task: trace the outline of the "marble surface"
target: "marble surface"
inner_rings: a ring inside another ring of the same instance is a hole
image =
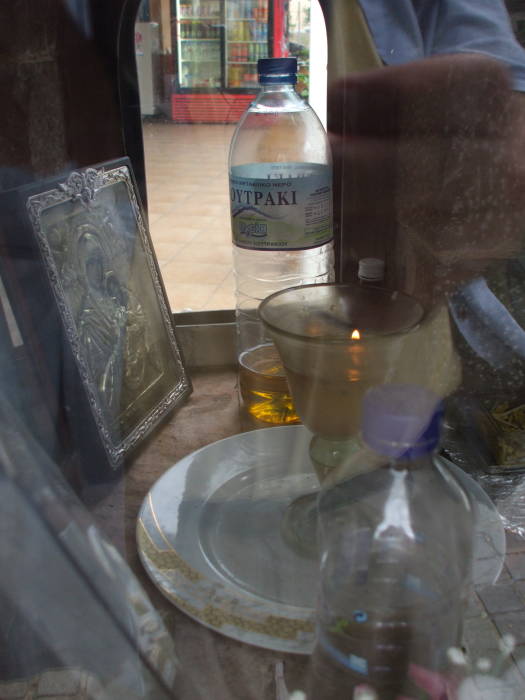
[[[169,603],[148,578],[138,558],[135,540],[135,522],[142,501],[149,489],[166,469],[189,453],[219,439],[238,433],[245,427],[240,422],[236,386],[236,372],[227,368],[210,372],[197,372],[192,375],[194,391],[187,401],[152,438],[130,466],[126,476],[125,492],[126,555],[131,567],[155,605],[161,612],[165,623],[173,636],[182,670],[176,687],[177,697],[181,700],[265,700],[276,697],[275,680],[276,663],[284,660],[289,689],[298,686],[306,670],[307,661],[305,657],[275,653],[237,642],[210,630],[192,620]]]

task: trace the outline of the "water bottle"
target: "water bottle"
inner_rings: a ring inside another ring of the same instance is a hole
[[[462,632],[462,617],[470,585],[473,536],[473,516],[470,498],[437,454],[441,413],[435,396],[419,386],[383,385],[369,390],[363,402],[362,437],[367,446],[385,458],[382,466],[335,485],[322,492],[318,502],[321,560],[316,646],[311,659],[308,697],[312,700],[336,700],[357,697],[365,687],[382,700],[393,700],[398,697],[427,698],[419,683],[424,677],[436,679],[445,687],[449,650],[460,645]]]
[[[240,391],[242,403],[250,416],[269,424],[284,424],[298,422],[280,360],[258,317],[259,302],[272,293],[291,286],[333,281],[332,173],[330,149],[324,128],[313,110],[295,91],[297,60],[293,58],[272,58],[258,60],[260,93],[242,117],[233,135],[229,156],[229,167],[234,270],[236,285],[236,309]]]

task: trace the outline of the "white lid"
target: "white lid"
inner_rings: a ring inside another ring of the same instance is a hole
[[[363,258],[359,260],[358,273],[358,278],[362,280],[371,281],[379,281],[384,279],[384,270],[385,264],[383,259],[369,257],[371,258]]]

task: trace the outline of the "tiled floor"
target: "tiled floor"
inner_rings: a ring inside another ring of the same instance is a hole
[[[182,125],[170,123],[145,122],[143,126],[150,230],[172,311],[225,309],[234,307],[230,222],[229,213],[227,162],[229,145],[234,127],[230,125]]]

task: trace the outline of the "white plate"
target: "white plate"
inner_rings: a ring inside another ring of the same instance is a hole
[[[285,508],[297,496],[316,489],[317,479],[311,470],[308,449],[311,434],[305,427],[296,425],[258,430],[237,435],[211,444],[185,457],[167,471],[153,486],[143,503],[137,525],[137,538],[140,557],[150,577],[168,599],[197,621],[231,638],[281,652],[310,653],[314,642],[314,614],[317,580],[317,562],[298,556],[283,544],[279,528]],[[500,518],[492,503],[478,483],[450,462],[451,469],[470,493],[477,505],[478,523],[475,551],[474,579],[477,586],[495,582],[503,566],[505,538]]]

